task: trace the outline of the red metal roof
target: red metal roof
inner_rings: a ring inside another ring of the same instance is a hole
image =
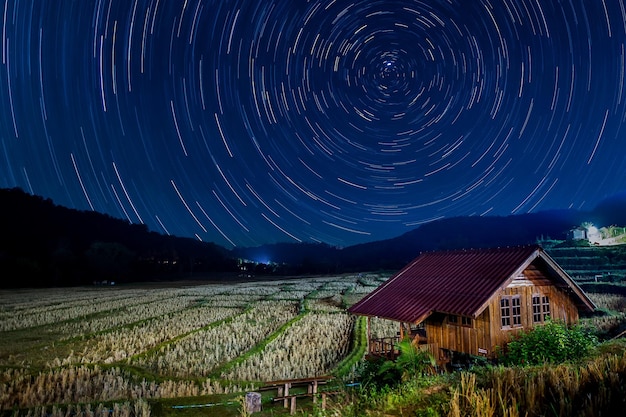
[[[538,245],[527,246],[487,249],[461,250],[423,253],[403,269],[367,296],[349,308],[349,312],[360,315],[375,316],[403,322],[418,322],[434,312],[476,317],[491,298],[507,281],[523,271],[537,256],[548,257]],[[566,284],[578,288],[560,268],[558,273]]]

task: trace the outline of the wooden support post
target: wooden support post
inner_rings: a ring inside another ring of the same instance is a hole
[[[371,342],[372,338],[371,331],[371,316],[367,316],[367,352],[372,353],[372,349]]]
[[[326,393],[322,393],[321,395],[322,399],[321,407],[323,411],[324,410],[326,409]]]
[[[289,394],[289,388],[291,387],[291,383],[285,383],[284,386],[284,396],[287,397]],[[288,406],[288,400],[289,399],[285,398],[283,402],[284,408],[287,408]]]
[[[296,396],[292,396],[294,397],[291,397],[290,412],[291,415],[294,415],[296,411]]]

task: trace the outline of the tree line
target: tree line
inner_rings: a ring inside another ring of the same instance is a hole
[[[74,210],[55,205],[51,200],[28,194],[18,188],[0,190],[0,269],[4,278],[1,283],[5,287],[32,287],[82,285],[97,282],[125,282],[161,279],[179,279],[201,274],[237,271],[237,263],[226,249],[214,244],[202,242],[193,239],[162,235],[151,231],[144,224],[133,224],[98,212]]]

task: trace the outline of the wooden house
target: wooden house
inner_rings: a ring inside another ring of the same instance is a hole
[[[577,323],[580,312],[592,312],[596,306],[575,282],[541,247],[534,245],[505,248],[447,251],[423,253],[371,293],[348,309],[352,314],[389,319],[400,323],[398,338],[412,337],[414,342],[429,350],[440,363],[447,363],[456,353],[493,358],[497,355],[497,347],[504,347],[515,333],[544,323],[548,318],[565,322],[569,325]],[[370,353],[386,353],[392,344],[370,339]]]

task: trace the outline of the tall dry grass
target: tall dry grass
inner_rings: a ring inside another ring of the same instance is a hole
[[[626,312],[626,296],[618,294],[596,293],[589,293],[588,295],[591,300],[600,308],[616,312]]]
[[[240,392],[245,388],[238,386],[222,386],[218,381],[206,379],[199,382],[188,380],[166,380],[160,383],[145,380],[137,381],[135,377],[122,369],[80,366],[64,368],[42,372],[34,377],[23,370],[6,370],[0,376],[0,406],[0,410],[9,410],[13,408],[29,408],[54,404],[68,404],[102,402],[130,399],[173,398]]]
[[[54,291],[41,296],[44,300],[36,303],[19,298],[11,299],[9,294],[3,293],[12,301],[3,300],[0,312],[0,331],[7,331],[47,325],[55,325],[59,323],[78,319],[82,322],[91,320],[91,316],[107,312],[107,316],[121,316],[125,313],[127,308],[134,306],[139,307],[138,313],[144,304],[153,303],[165,303],[170,308],[176,306],[179,310],[187,307],[193,298],[181,296],[176,289],[162,289],[149,293],[144,290],[128,289],[117,291],[91,289],[77,294],[72,291],[61,293]],[[143,308],[144,314],[148,314],[147,318],[155,315],[154,308],[159,304],[155,304],[149,308]],[[129,315],[137,320],[143,317],[135,315]]]
[[[52,363],[53,366],[81,363],[101,363],[108,364],[129,359],[167,341],[208,325],[213,322],[221,320],[240,313],[242,309],[222,307],[203,306],[203,307],[190,308],[165,315],[149,319],[132,326],[119,328],[100,334],[88,340],[87,345],[82,352],[72,352],[68,357]]]
[[[115,403],[106,406],[98,403],[95,407],[88,403],[83,405],[79,404],[62,407],[55,405],[50,407],[40,406],[20,411],[16,411],[12,413],[12,417],[66,417],[70,416],[93,417],[150,417],[152,412],[149,403],[141,398],[132,402]]]
[[[497,416],[507,417],[526,416],[530,417],[546,415],[568,417],[573,416],[586,417],[622,415],[626,409],[626,351],[619,355],[605,355],[581,365],[571,365],[545,366],[530,368],[496,368],[488,369],[477,378],[475,374],[463,373],[458,387],[453,390],[451,399],[449,417],[471,416],[488,417]]]
[[[297,303],[289,301],[264,301],[258,303],[249,311],[236,317],[232,320],[218,326],[196,332],[175,342],[162,347],[159,351],[145,357],[138,358],[132,362],[160,374],[181,377],[208,376],[218,365],[234,359],[257,344],[285,323],[297,315]]]
[[[618,294],[606,294],[590,293],[589,296],[599,309],[607,311],[608,315],[597,316],[583,320],[583,324],[588,327],[593,329],[597,333],[601,335],[611,335],[623,329],[626,324],[626,297]]]
[[[400,326],[398,322],[380,318],[378,317],[371,317],[370,320],[370,327],[371,337],[375,339],[380,338],[394,337],[397,336],[400,329]]]
[[[224,379],[246,381],[266,381],[309,377],[325,375],[347,355],[355,318],[343,313],[334,314],[310,313],[292,325],[266,346],[263,351],[250,357],[223,375]]]
[[[78,288],[58,290],[20,290],[9,293],[0,291],[0,334],[0,365],[6,368],[0,372],[0,411],[19,409],[30,415],[98,415],[96,404],[118,402],[119,411],[110,411],[115,415],[141,415],[132,406],[124,408],[125,400],[185,397],[239,392],[250,388],[235,385],[232,379],[255,380],[266,379],[246,367],[261,359],[269,373],[275,366],[282,378],[318,375],[331,369],[347,354],[354,319],[324,305],[326,296],[341,298],[343,293],[356,289],[357,277],[326,278],[287,280],[253,284],[206,285],[180,288]],[[210,371],[266,341],[268,350],[250,355],[239,375],[229,375],[230,380],[208,379]],[[311,317],[290,323],[292,319],[308,307],[317,311],[304,315]],[[276,336],[276,329],[285,330],[270,343],[267,335]],[[18,353],[15,348],[26,340],[29,345]],[[76,404],[91,404],[88,408],[77,409]],[[153,371],[160,374],[157,381]]]

